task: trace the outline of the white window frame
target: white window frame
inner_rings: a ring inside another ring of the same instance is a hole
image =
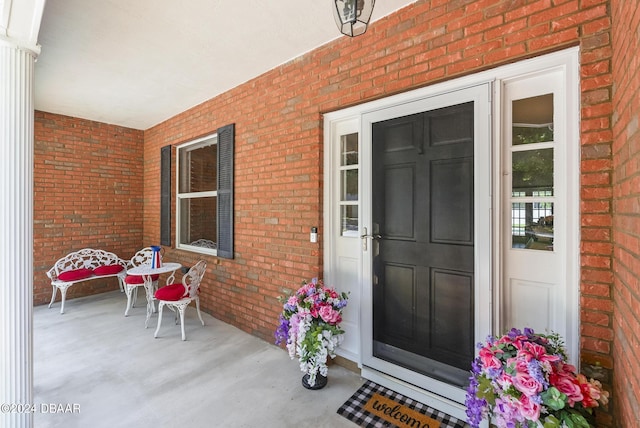
[[[183,200],[189,199],[209,197],[217,197],[218,193],[217,190],[200,192],[190,192],[180,193],[181,162],[180,155],[185,148],[189,151],[212,145],[217,145],[218,141],[218,137],[217,133],[213,133],[195,140],[177,146],[176,157],[176,248],[182,250],[211,255],[217,255],[217,249],[197,246],[181,243],[181,211],[180,207]],[[216,161],[216,168],[219,167]]]

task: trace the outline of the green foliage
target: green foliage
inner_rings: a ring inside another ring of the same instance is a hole
[[[553,130],[549,128],[518,127],[514,126],[513,129],[513,145],[518,145],[553,141],[554,135]]]
[[[477,397],[482,399],[482,398],[486,400],[489,405],[494,406],[496,397],[494,388],[491,382],[491,380],[481,375],[478,380],[478,386]]]
[[[554,387],[551,387],[541,393],[541,397],[544,404],[548,407],[553,410],[560,410],[565,407],[565,403],[567,396]]]
[[[553,415],[549,415],[544,419],[543,426],[545,428],[557,428],[561,427],[562,423],[562,422]]]

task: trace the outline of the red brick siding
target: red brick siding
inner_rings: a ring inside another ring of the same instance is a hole
[[[160,147],[167,144],[178,144],[208,133],[225,124],[236,122],[236,260],[222,260],[207,276],[202,303],[212,314],[270,341],[279,306],[275,298],[286,288],[294,288],[301,280],[318,274],[322,268],[322,244],[308,243],[309,227],[322,225],[322,113],[558,49],[577,44],[581,46],[582,138],[582,302],[583,348],[585,360],[611,367],[612,326],[611,279],[611,62],[610,23],[606,1],[474,1],[457,2],[443,1],[420,1],[374,24],[363,37],[338,39],[150,129],[145,132],[146,189],[149,196],[145,201],[145,240],[158,240],[158,212],[157,181]],[[194,255],[170,250],[168,256],[177,259],[193,259]]]
[[[323,159],[322,113],[327,112],[575,45],[580,45],[581,131],[581,342],[583,363],[599,363],[609,370],[613,365],[612,234],[612,90],[612,47],[610,30],[609,0],[435,0],[419,1],[373,24],[365,35],[353,39],[342,37],[145,131],[142,169],[144,173],[142,244],[147,245],[160,241],[160,148],[168,144],[176,145],[215,131],[220,126],[236,122],[235,193],[235,260],[205,257],[210,267],[205,277],[201,296],[204,308],[215,316],[271,342],[280,306],[275,297],[322,271],[322,243],[309,243],[309,228],[317,226],[322,237]],[[635,255],[616,246],[617,260],[625,260],[629,275],[617,275],[631,285],[639,272]],[[199,258],[198,254],[167,248],[165,258],[190,264]],[[599,426],[612,425],[607,414],[599,414]],[[637,182],[620,180],[623,187],[637,189]],[[140,219],[139,214],[123,213],[124,220]],[[628,346],[638,346],[634,336],[628,336]],[[627,171],[632,169],[632,161],[626,162]],[[628,373],[637,366],[629,364]],[[175,148],[172,168],[175,172]]]
[[[41,304],[50,302],[52,288],[46,273],[58,259],[72,251],[84,248],[98,248],[113,252],[124,259],[130,258],[142,243],[143,176],[142,165],[143,135],[141,131],[71,117],[39,112],[35,112],[34,128],[34,304]],[[111,278],[103,281],[94,280],[71,287],[68,293],[68,298],[117,289],[117,279]]]
[[[637,1],[611,0],[613,28],[613,78],[615,83],[613,98],[615,113],[613,119],[613,148],[612,153],[614,173],[613,178],[613,269],[614,333],[616,339],[613,346],[614,370],[615,413],[619,427],[640,427],[640,360],[638,356],[640,347],[640,250],[640,61],[640,5]]]

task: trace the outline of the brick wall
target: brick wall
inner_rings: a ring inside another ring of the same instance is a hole
[[[640,7],[639,1],[613,0],[611,4],[613,24],[613,75],[615,83],[613,100],[615,111],[613,119],[613,207],[614,212],[613,231],[614,253],[613,261],[614,281],[613,289],[615,342],[613,352],[615,364],[614,379],[615,403],[618,427],[640,427],[640,360],[637,353],[640,343],[640,137]]]
[[[322,243],[309,243],[309,227],[317,226],[322,237],[322,166],[323,155],[322,113],[575,45],[580,45],[581,107],[581,344],[583,365],[597,364],[609,371],[613,366],[612,233],[612,75],[609,0],[435,0],[419,1],[372,25],[365,35],[352,39],[343,37],[276,68],[248,82],[145,131],[143,160],[144,195],[142,211],[121,212],[121,219],[138,232],[142,213],[142,245],[149,245],[160,241],[160,149],[167,144],[176,145],[216,131],[221,126],[236,122],[235,205],[235,260],[205,257],[210,267],[205,277],[201,297],[203,307],[213,315],[271,342],[280,305],[275,298],[286,290],[297,287],[302,279],[318,275],[322,270]],[[76,219],[51,207],[47,216],[36,211],[36,221],[63,221],[74,227]],[[166,248],[165,257],[189,265],[201,257],[197,254]],[[64,237],[53,245],[57,255],[72,246]],[[598,414],[600,427],[613,424],[607,413]],[[60,176],[40,173],[36,175],[42,181]],[[36,134],[37,151],[45,142]],[[52,264],[55,256],[38,257]],[[44,126],[43,120],[36,120],[37,130]],[[620,253],[623,259],[634,259],[627,253]],[[140,236],[129,245],[139,246]],[[50,238],[39,243],[51,245]],[[175,172],[175,147],[172,157]],[[53,165],[43,165],[51,172]]]
[[[157,187],[160,146],[178,144],[208,133],[227,123],[236,122],[236,260],[220,260],[205,280],[202,303],[214,315],[270,341],[280,306],[275,299],[284,289],[296,287],[300,280],[316,275],[322,268],[322,244],[308,243],[309,227],[322,225],[322,113],[577,44],[581,46],[582,238],[581,253],[582,275],[582,346],[584,362],[612,368],[612,360],[611,239],[611,44],[608,1],[420,1],[374,24],[363,37],[338,39],[146,131],[145,136],[146,190]],[[158,192],[149,192],[144,211],[146,240],[157,241],[159,236]],[[194,255],[170,250],[169,257],[190,260]]]
[[[129,259],[142,243],[143,174],[142,165],[143,143],[143,132],[116,126],[48,113],[35,112],[34,130],[34,304],[49,303],[51,296],[51,285],[46,273],[58,259],[72,251],[84,248],[98,248],[113,252],[125,259]],[[114,277],[103,281],[95,280],[73,286],[69,289],[68,298],[116,289],[119,285]]]

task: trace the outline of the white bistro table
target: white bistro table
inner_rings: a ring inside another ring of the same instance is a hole
[[[142,276],[144,280],[144,287],[146,292],[147,306],[147,310],[145,324],[145,328],[149,327],[147,326],[152,313],[155,312],[154,297],[155,291],[153,285],[152,275],[167,273],[172,273],[167,279],[167,284],[173,283],[174,279],[175,271],[182,267],[181,263],[170,262],[168,263],[163,263],[161,267],[157,268],[152,268],[151,265],[142,265],[132,268],[127,271],[128,275]]]

